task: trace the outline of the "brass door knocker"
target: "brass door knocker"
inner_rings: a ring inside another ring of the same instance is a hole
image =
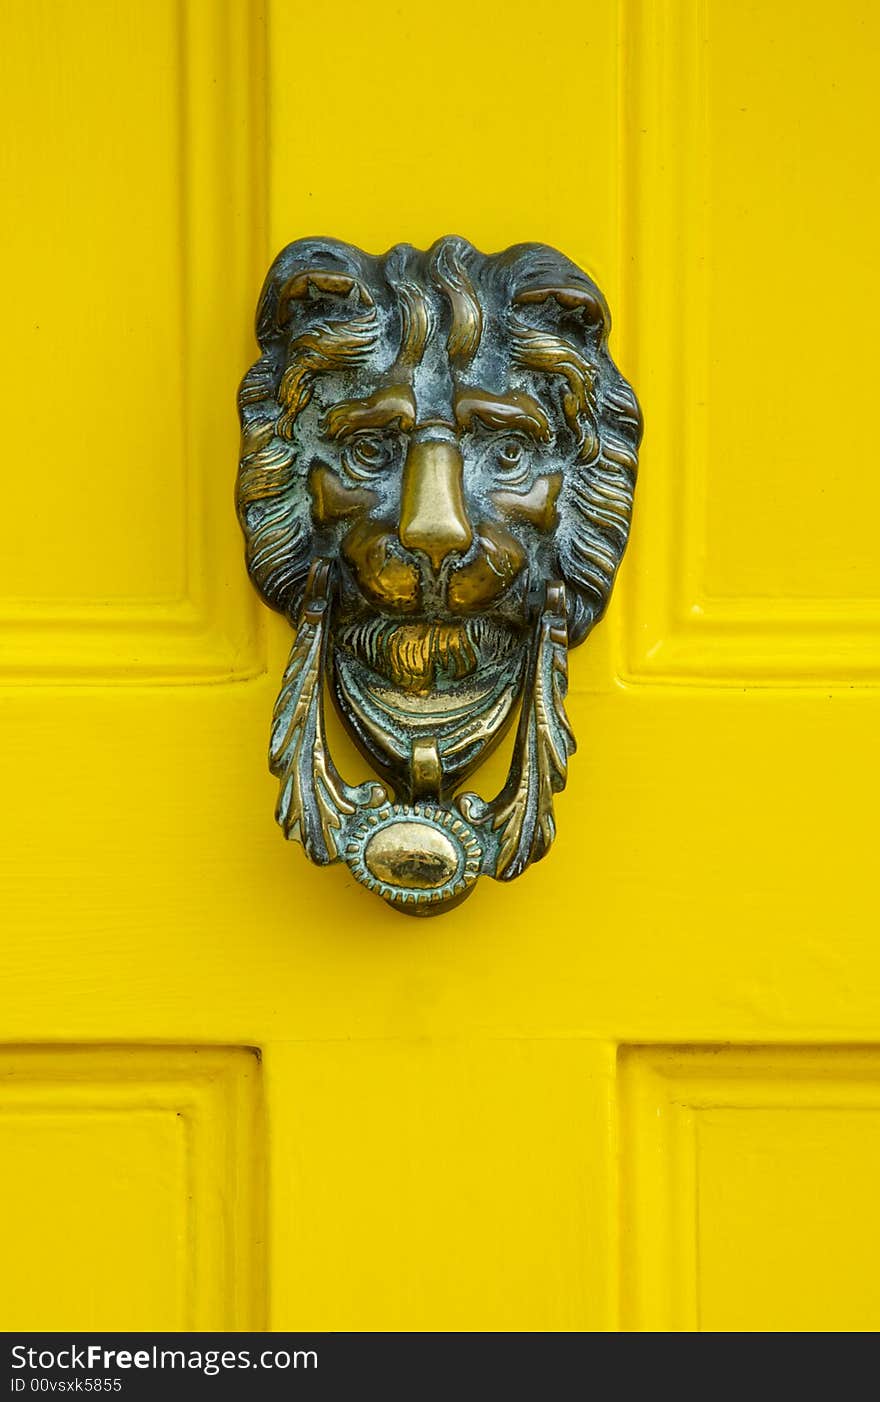
[[[316,864],[345,860],[356,878],[402,912],[423,915],[448,909],[469,894],[481,873],[508,881],[546,853],[554,837],[553,795],[564,787],[574,740],[565,712],[568,649],[580,643],[603,614],[628,537],[641,431],[639,403],[608,355],[608,306],[595,284],[564,256],[544,245],[524,244],[487,257],[460,238],[446,237],[424,253],[404,244],[377,258],[333,239],[306,239],[288,245],[271,267],[257,309],[257,335],[263,354],[244,377],[239,396],[242,442],[237,499],[250,575],[266,603],[287,616],[297,631],[273,717],[269,764],[281,783],[276,820]],[[383,780],[352,786],[340,778],[324,736],[323,689],[325,676],[342,721]],[[513,721],[519,702],[518,730],[507,783],[491,802],[460,788]]]

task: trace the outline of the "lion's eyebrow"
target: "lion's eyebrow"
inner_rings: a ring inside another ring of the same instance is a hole
[[[416,407],[413,393],[408,385],[393,385],[381,388],[368,398],[341,402],[328,410],[325,420],[327,432],[331,438],[344,437],[362,428],[382,428],[398,420],[403,429],[411,429],[415,421]]]
[[[528,394],[518,391],[511,391],[505,395],[496,395],[486,390],[477,388],[458,388],[455,397],[455,416],[460,426],[468,430],[476,417],[488,427],[496,429],[520,429],[546,443],[551,437],[549,422],[541,406]]]

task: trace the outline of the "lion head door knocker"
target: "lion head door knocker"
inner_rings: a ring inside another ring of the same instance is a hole
[[[603,614],[628,537],[642,423],[637,400],[608,354],[609,315],[603,296],[587,275],[550,247],[529,243],[486,257],[463,239],[447,236],[425,253],[404,244],[377,258],[329,238],[294,241],[274,261],[260,299],[256,331],[263,352],[240,386],[242,444],[237,498],[250,575],[264,600],[291,620],[296,635],[274,712],[269,765],[281,783],[276,820],[316,864],[345,861],[357,879],[402,912],[422,915],[448,909],[469,894],[481,873],[508,881],[544,855],[554,838],[553,794],[563,788],[574,740],[565,712],[568,648],[580,643]],[[383,781],[348,785],[334,766],[324,735],[324,676],[345,726]],[[510,775],[498,796],[489,802],[460,787],[505,732],[520,707]]]

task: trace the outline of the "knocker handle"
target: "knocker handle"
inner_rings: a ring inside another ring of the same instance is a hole
[[[332,620],[333,562],[320,558],[310,569],[296,635],[275,711],[269,765],[281,781],[277,816],[286,836],[299,840],[312,860],[322,864],[344,859],[356,879],[406,914],[434,914],[458,904],[471,892],[480,873],[508,880],[545,854],[554,836],[553,794],[564,787],[568,757],[575,747],[564,709],[567,661],[564,588],[557,583],[547,587],[545,605],[535,624],[528,679],[510,773],[501,794],[489,804],[469,792],[454,802],[441,802],[439,794],[413,802],[395,801],[385,786],[373,783],[352,787],[343,781],[329,753],[325,739],[323,685]],[[439,792],[439,768],[436,745],[424,768]]]

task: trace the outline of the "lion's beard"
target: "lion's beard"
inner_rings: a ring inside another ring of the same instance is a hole
[[[443,681],[448,684],[463,680],[482,667],[495,664],[510,656],[522,642],[522,634],[510,624],[486,618],[478,618],[461,621],[433,620],[403,621],[381,616],[343,625],[336,637],[337,644],[346,648],[385,679],[407,693],[425,695]]]

